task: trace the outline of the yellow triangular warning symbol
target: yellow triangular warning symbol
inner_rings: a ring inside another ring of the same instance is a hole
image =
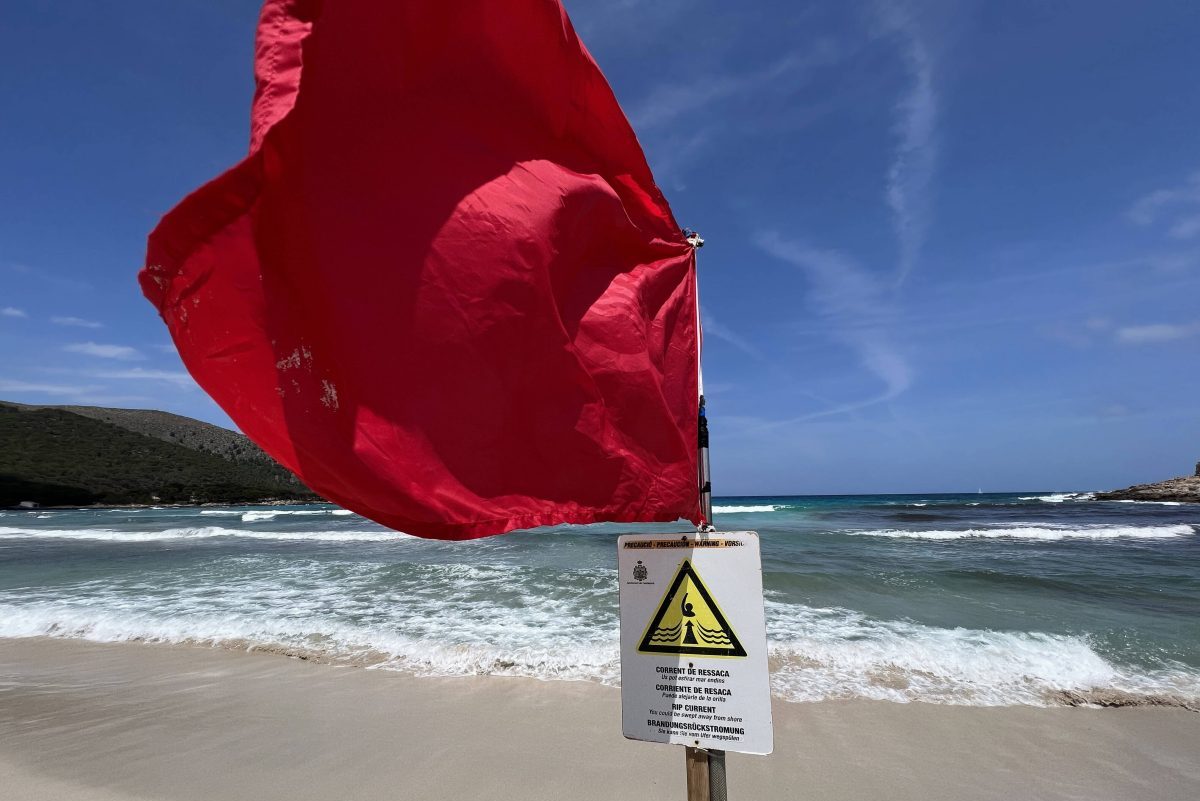
[[[689,561],[685,560],[682,564],[642,637],[637,649],[639,653],[724,657],[744,657],[748,655],[730,625]]]

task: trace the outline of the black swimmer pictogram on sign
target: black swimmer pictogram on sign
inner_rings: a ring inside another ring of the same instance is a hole
[[[747,653],[710,593],[689,561],[684,560],[645,631],[637,649],[639,653],[684,655],[717,657],[746,657]]]

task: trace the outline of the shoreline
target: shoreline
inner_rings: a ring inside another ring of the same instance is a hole
[[[679,748],[626,741],[620,735],[619,690],[594,683],[495,677],[428,678],[387,671],[350,669],[261,654],[177,646],[145,646],[37,638],[0,641],[0,784],[16,799],[54,798],[64,801],[220,801],[230,799],[522,798],[588,801],[613,798],[682,799],[684,762]],[[1148,707],[1120,709],[948,706],[867,701],[834,701],[800,704],[775,701],[776,754],[768,758],[729,755],[730,793],[736,798],[1043,799],[1190,799],[1200,795],[1200,771],[1193,744],[1200,739],[1200,716],[1186,710]]]
[[[73,636],[40,635],[31,637],[0,637],[0,644],[29,642],[76,643],[85,647],[143,648],[216,653],[296,661],[326,668],[376,672],[396,676],[406,680],[427,681],[473,679],[530,681],[545,684],[565,683],[591,685],[619,692],[620,686],[597,677],[546,676],[504,672],[486,673],[438,674],[423,673],[396,666],[388,654],[364,652],[352,657],[314,648],[309,649],[280,644],[270,645],[244,640],[215,640],[203,639],[169,641],[137,637],[115,641],[102,641]],[[1121,709],[1144,708],[1174,709],[1200,715],[1200,701],[1168,693],[1138,693],[1114,689],[1066,690],[1045,689],[1042,693],[1043,704],[1015,702],[1004,704],[948,703],[916,698],[903,701],[862,698],[827,698],[815,701],[790,699],[779,694],[772,688],[772,703],[776,706],[853,703],[885,703],[899,706],[916,705],[973,709],[998,709],[1011,708],[1034,709]],[[769,665],[772,675],[780,668],[773,656]]]

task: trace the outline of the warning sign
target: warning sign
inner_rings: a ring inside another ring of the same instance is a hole
[[[688,560],[684,560],[641,640],[637,650],[642,653],[652,653],[724,657],[747,657],[746,652],[709,592]]]
[[[673,535],[628,535],[618,538],[618,565],[620,581],[623,733],[632,739],[761,754],[771,753],[773,743],[758,535],[752,532]]]

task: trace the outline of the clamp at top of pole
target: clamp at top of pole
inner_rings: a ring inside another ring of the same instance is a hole
[[[695,229],[683,228],[683,234],[686,240],[693,248],[698,249],[704,246],[705,241]]]

